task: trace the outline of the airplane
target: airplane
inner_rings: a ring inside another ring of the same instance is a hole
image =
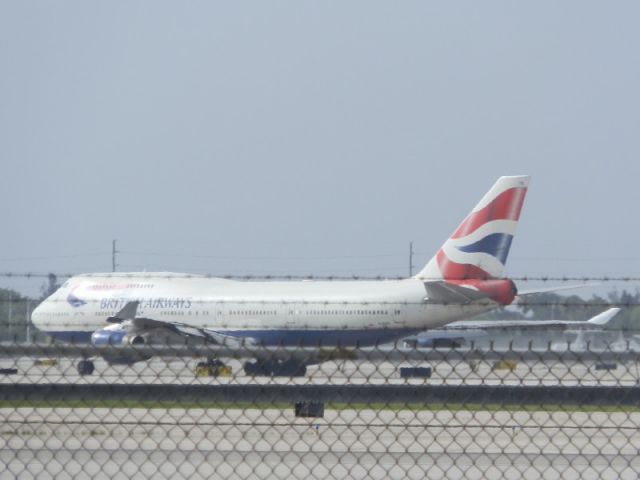
[[[456,348],[473,343],[477,345],[482,342],[486,343],[496,338],[496,333],[507,330],[511,331],[516,330],[520,331],[541,332],[554,331],[556,338],[558,332],[582,330],[600,331],[605,328],[620,311],[620,307],[612,307],[585,321],[555,320],[465,320],[453,322],[440,329],[433,329],[405,339],[404,343],[410,347]],[[514,335],[509,335],[512,341]]]
[[[32,322],[40,330],[56,340],[97,345],[136,345],[171,339],[229,345],[300,346],[332,347],[369,346],[391,342],[510,304],[518,294],[515,282],[502,276],[528,188],[530,176],[501,176],[421,271],[409,279],[369,281],[241,281],[190,274],[168,273],[104,273],[74,275],[32,312]],[[305,375],[310,361],[266,359],[257,358],[255,362],[245,362],[244,371],[251,375]],[[93,362],[86,358],[78,363],[79,374],[90,375],[94,370]],[[125,357],[105,358],[111,364],[133,363],[134,358]]]

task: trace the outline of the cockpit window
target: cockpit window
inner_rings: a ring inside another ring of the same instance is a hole
[[[67,288],[69,286],[70,282],[71,281],[66,281],[62,286],[62,288]]]

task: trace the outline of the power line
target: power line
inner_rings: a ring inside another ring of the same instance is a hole
[[[276,260],[280,261],[289,260],[331,260],[381,258],[400,258],[404,255],[398,254],[382,254],[360,255],[338,255],[316,256],[235,256],[213,255],[196,255],[176,253],[166,252],[152,252],[130,251],[125,250],[117,252],[122,255],[127,255],[171,257],[222,260]]]
[[[44,256],[40,256],[12,257],[6,257],[0,258],[0,262],[26,261],[35,260],[65,259],[79,258],[94,257],[105,256],[106,254],[104,251],[99,253],[92,253],[76,254],[62,255]]]
[[[90,278],[148,278],[152,277],[171,278],[220,278],[246,280],[374,280],[397,280],[408,278],[402,275],[384,275],[330,274],[317,275],[313,274],[252,274],[210,273],[152,272],[138,271],[140,272],[101,272],[90,273],[80,272],[76,273],[36,272],[0,272],[0,277],[7,278],[49,278],[51,274],[59,278],[67,278],[78,275]],[[519,282],[640,282],[640,276],[630,275],[612,275],[594,276],[572,275],[557,276],[537,275],[521,275],[491,279],[495,280],[511,280]],[[426,278],[422,281],[442,281],[441,278]],[[461,278],[459,280],[474,280]]]

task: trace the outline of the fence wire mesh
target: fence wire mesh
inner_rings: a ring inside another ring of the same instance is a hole
[[[576,276],[497,279],[469,286],[429,279],[382,280],[378,277],[303,277],[310,282],[275,283],[297,277],[243,277],[157,273],[81,275],[4,273],[1,278],[47,278],[42,298],[34,299],[0,288],[0,479],[9,478],[171,478],[287,478],[638,478],[640,471],[640,335],[638,331],[640,291],[617,290],[587,298],[545,292],[527,298],[514,289],[527,282],[623,283],[638,282],[636,277],[585,278]],[[431,316],[466,318],[512,304],[486,320],[503,322],[490,328],[479,321],[453,326],[444,321],[423,332]],[[613,324],[599,315],[610,307],[622,307]],[[333,282],[330,292],[312,290],[315,281]],[[563,319],[552,324],[521,324],[532,319]],[[233,278],[233,288],[217,291],[219,284]],[[262,336],[262,342],[241,334],[243,329]],[[354,289],[352,280],[366,280],[365,289]],[[395,337],[395,341],[372,340]]]
[[[637,478],[640,468],[640,375],[635,340],[608,338],[579,345],[559,339],[544,349],[502,341],[453,349],[411,348],[402,343],[389,346],[337,349],[198,346],[105,346],[3,343],[0,385],[0,461],[2,478],[420,478]],[[303,370],[265,373],[266,368],[312,358]],[[109,365],[102,357],[144,359],[129,365]],[[85,368],[90,357],[94,371]]]

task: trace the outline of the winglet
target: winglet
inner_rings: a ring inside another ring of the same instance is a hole
[[[621,308],[613,307],[593,317],[586,322],[593,325],[604,326],[608,324],[614,316],[615,316],[620,312]]]

